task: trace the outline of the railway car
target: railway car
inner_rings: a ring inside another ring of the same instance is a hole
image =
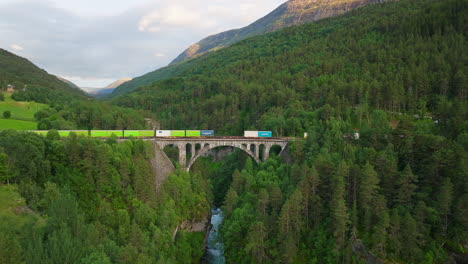
[[[201,130],[201,136],[205,137],[206,136],[214,136],[214,131],[212,130]]]
[[[201,135],[201,131],[199,130],[186,130],[186,137],[200,137]]]
[[[270,131],[244,131],[244,137],[264,137],[262,138],[268,137],[272,137],[272,132]]]
[[[214,131],[212,130],[157,130],[155,136],[158,137],[203,137],[214,136]]]

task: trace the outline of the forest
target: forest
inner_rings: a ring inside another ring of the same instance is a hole
[[[0,185],[0,196],[12,187],[27,202],[24,206],[16,208],[15,213],[5,213],[9,210],[0,210],[0,263],[39,263],[97,263],[101,264],[110,263],[190,263],[203,257],[204,233],[179,232],[173,237],[176,227],[184,221],[206,218],[211,204],[206,196],[210,191],[206,179],[199,174],[190,174],[180,171],[173,173],[156,193],[154,178],[149,162],[153,155],[152,143],[135,140],[118,143],[115,138],[105,141],[84,137],[73,136],[61,141],[57,132],[52,130],[46,137],[24,132],[11,131],[0,131],[0,181],[5,185]]]
[[[301,26],[293,27],[277,32],[249,39],[217,52],[175,66],[184,68],[170,77],[140,88],[134,92],[114,98],[111,102],[120,106],[149,110],[155,113],[162,126],[171,129],[214,129],[219,133],[240,135],[244,130],[272,130],[276,136],[299,136],[310,127],[307,123],[309,114],[322,107],[328,108],[331,115],[347,117],[355,108],[364,113],[368,109],[381,109],[389,112],[427,115],[443,121],[456,133],[460,132],[467,114],[466,46],[467,1],[461,0],[438,1],[434,0],[402,0],[360,8],[343,16]],[[360,128],[359,116],[353,123],[354,128]]]
[[[222,207],[225,220],[220,231],[227,263],[462,263],[467,261],[468,200],[467,185],[468,157],[467,46],[468,0],[401,0],[361,8],[346,15],[245,40],[228,48],[181,64],[164,72],[164,78],[130,93],[111,99],[112,105],[87,99],[70,98],[59,92],[41,93],[42,87],[32,87],[13,95],[19,100],[33,100],[51,105],[35,114],[41,128],[119,129],[144,127],[144,117],[152,116],[166,129],[214,129],[217,135],[240,135],[244,129],[272,130],[275,136],[293,137],[288,148],[289,162],[273,154],[265,163],[256,164],[240,151],[236,151],[222,161],[213,162],[208,158],[201,158],[190,173],[177,169],[160,187],[156,187],[150,160],[154,156],[152,143],[133,139],[118,143],[116,137],[105,140],[74,136],[62,139],[54,129],[45,137],[26,132],[0,131],[0,196],[18,204],[4,210],[7,203],[0,205],[0,263],[199,263],[203,257],[205,233],[183,231],[175,232],[182,222],[205,220],[212,207]]]

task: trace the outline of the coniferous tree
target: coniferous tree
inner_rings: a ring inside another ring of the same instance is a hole
[[[407,164],[404,169],[400,174],[399,178],[396,183],[396,185],[397,191],[396,189],[395,203],[398,205],[403,205],[407,206],[411,204],[412,198],[415,192],[417,187],[416,182],[417,184],[417,179],[415,175],[413,173],[409,164]]]
[[[449,216],[451,212],[451,209],[453,197],[453,185],[450,179],[451,178],[447,178],[443,181],[438,197],[438,205],[439,213],[441,218],[442,226],[442,233],[444,236],[447,234],[447,230],[449,223]]]
[[[336,248],[338,252],[344,248],[346,239],[347,227],[349,222],[349,218],[348,209],[346,205],[345,194],[345,179],[348,175],[348,166],[343,161],[339,166],[337,172],[333,178],[333,190],[332,199],[330,204],[332,209],[332,223],[333,233],[335,238],[336,244]]]
[[[359,187],[359,207],[363,210],[362,217],[363,221],[362,221],[364,229],[368,231],[371,231],[373,206],[379,189],[379,180],[377,174],[372,166],[368,163],[362,168]]]

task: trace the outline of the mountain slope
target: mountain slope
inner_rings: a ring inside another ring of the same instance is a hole
[[[11,103],[16,106],[26,105],[27,110],[30,118],[34,115],[34,119],[38,121],[37,128],[42,130],[55,129],[62,129],[66,130],[75,129],[126,129],[127,127],[133,129],[142,129],[146,127],[145,114],[140,111],[136,111],[132,109],[125,109],[111,105],[107,103],[94,100],[85,94],[82,90],[74,88],[69,84],[39,68],[29,61],[7,51],[0,49],[0,87],[4,90],[10,85],[15,86],[16,90],[10,97],[15,101]],[[24,129],[25,127],[12,126],[16,124],[2,122],[2,129]],[[34,109],[31,107],[32,103],[24,103],[32,101],[39,103],[43,103],[48,105],[46,109],[38,108]],[[12,116],[15,117],[22,113],[10,107],[4,110],[13,110]],[[33,124],[26,129],[36,128]],[[33,111],[36,113],[29,113]]]
[[[340,110],[338,116],[360,105],[365,105],[390,111],[416,113],[425,109],[435,113],[443,111],[443,103],[447,98],[462,101],[467,99],[466,74],[466,49],[467,1],[404,0],[360,8],[342,16],[283,30],[242,41],[218,52],[183,63],[183,68],[172,77],[141,88],[134,92],[114,99],[114,103],[123,106],[155,111],[163,127],[170,129],[208,128],[232,133],[250,129],[266,129],[274,131],[279,135],[299,135],[311,125],[305,115],[328,104]],[[462,108],[457,112],[462,121],[466,113],[461,102],[451,106]],[[463,122],[454,122],[453,128],[460,129]],[[166,72],[175,67],[167,67]]]
[[[117,87],[127,82],[133,80],[130,78],[122,78],[110,84],[103,88],[98,88],[84,87],[80,88],[89,94],[90,94],[97,97],[112,93]]]
[[[171,77],[180,74],[191,67],[187,59],[198,57],[203,54],[228,46],[250,37],[263,34],[294,25],[298,25],[345,13],[353,9],[367,4],[385,2],[385,0],[290,0],[279,7],[271,13],[248,26],[244,28],[225,32],[209,37],[190,47],[180,55],[168,66],[135,78],[133,80],[123,84],[116,88],[110,96],[113,97],[127,93],[144,85],[148,85],[155,81]]]
[[[73,88],[67,83],[41,69],[26,59],[18,56],[0,48],[0,87],[5,90],[8,84],[14,85],[19,90],[25,89],[30,90],[39,91],[45,94],[57,93],[66,96],[77,96],[84,97],[84,93],[78,89]]]
[[[298,25],[319,20],[325,18],[342,14],[358,7],[372,3],[384,2],[384,0],[290,0],[282,5],[266,16],[260,19],[248,26],[243,28],[224,32],[206,38],[191,46],[175,59],[172,64],[184,61],[196,57],[200,56],[208,52],[215,51],[233,44],[249,37],[263,34],[294,25]]]
[[[132,78],[124,78],[120,79],[106,86],[104,89],[114,89],[123,84],[124,83],[125,83],[132,80]]]

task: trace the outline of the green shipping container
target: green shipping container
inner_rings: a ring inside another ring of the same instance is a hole
[[[87,130],[61,130],[59,131],[58,132],[61,138],[62,137],[69,137],[71,132],[72,132],[78,136],[88,136],[89,134]]]
[[[68,137],[70,133],[70,131],[58,131],[60,137]]]
[[[79,136],[89,136],[89,131],[85,130],[78,130],[74,131],[68,131],[71,132],[72,132]],[[68,134],[67,136],[69,136],[69,133]]]
[[[201,135],[201,131],[189,130],[186,131],[186,136],[189,137],[200,137]]]
[[[130,136],[136,137],[140,137],[140,131],[137,131],[127,130],[125,131],[124,132],[124,137],[132,137]]]
[[[141,130],[139,131],[140,133],[140,137],[154,137],[154,130]]]
[[[117,136],[118,137],[122,137],[122,131],[116,130],[92,130],[91,133],[91,137],[101,137],[105,138],[110,137],[113,135]]]
[[[185,137],[185,131],[183,130],[171,130],[171,137]]]
[[[46,136],[48,132],[49,131],[29,131],[43,136]]]

